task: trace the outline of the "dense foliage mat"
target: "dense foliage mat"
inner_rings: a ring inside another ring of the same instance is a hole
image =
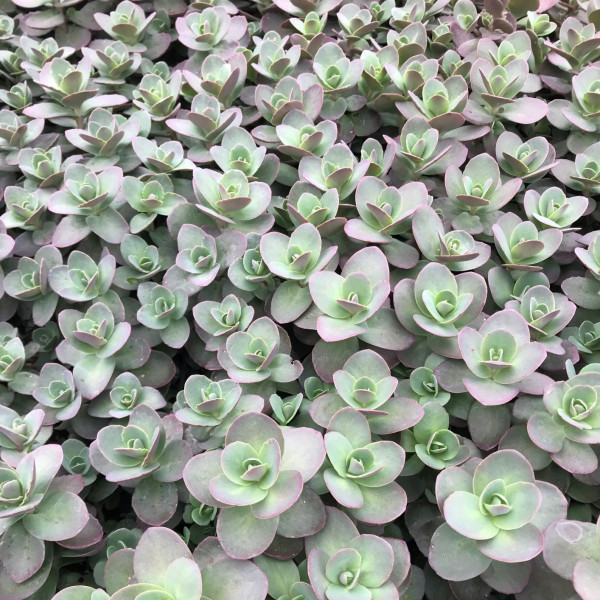
[[[600,1],[556,0],[141,0],[0,0],[0,600],[599,600],[600,591],[600,231],[595,197],[600,193]]]

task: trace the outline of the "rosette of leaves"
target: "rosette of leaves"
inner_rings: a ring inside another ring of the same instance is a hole
[[[205,375],[192,375],[185,382],[184,389],[178,392],[174,408],[176,417],[183,423],[192,426],[191,431],[193,436],[203,447],[210,449],[221,447],[231,423],[239,416],[246,412],[259,412],[263,410],[264,402],[260,396],[252,394],[242,394],[242,387],[237,383],[228,379],[209,380]]]
[[[124,347],[131,333],[131,324],[118,321],[110,308],[102,302],[96,302],[84,313],[74,309],[65,309],[58,314],[59,326],[64,339],[57,351],[62,359],[74,365],[73,375],[78,389],[86,399],[94,398],[104,390],[114,371],[117,359],[115,355]]]
[[[85,486],[91,485],[97,478],[97,473],[91,465],[89,457],[89,447],[83,442],[75,438],[69,438],[61,445],[63,452],[63,457],[62,466],[70,475],[78,475],[82,477]]]
[[[414,116],[423,116],[431,126],[440,131],[450,131],[462,126],[465,122],[465,118],[462,113],[466,106],[468,95],[468,88],[467,83],[461,75],[453,75],[443,81],[433,78],[426,80],[420,91],[421,98],[409,89],[407,93],[411,101],[396,103],[398,110],[408,119]]]
[[[269,232],[260,239],[260,250],[263,261],[273,274],[285,280],[275,291],[271,300],[271,312],[276,321],[280,323],[292,322],[306,311],[313,302],[307,283],[311,275],[325,269],[330,270],[337,265],[336,255],[338,247],[321,238],[318,229],[309,223],[304,223],[295,229],[289,237],[277,232]]]
[[[408,458],[402,472],[402,476],[414,475],[422,471],[425,466],[440,471],[453,466],[460,465],[472,456],[476,451],[472,444],[450,430],[449,416],[444,407],[436,402],[428,402],[423,405],[424,416],[413,428],[403,433],[401,445],[406,452],[415,453]]]
[[[504,66],[500,64],[495,65],[486,59],[478,58],[472,65],[470,75],[470,81],[472,92],[463,113],[467,120],[476,125],[484,125],[493,124],[496,120],[507,121],[520,124],[534,124],[548,114],[548,106],[545,101],[539,98],[525,96],[516,98],[518,94],[522,92],[529,75],[528,61],[519,58],[509,62]]]
[[[100,76],[95,78],[96,82],[111,87],[117,87],[127,83],[127,78],[134,74],[140,67],[142,59],[142,55],[136,52],[131,52],[125,43],[118,41],[110,42],[106,41],[101,47],[96,49],[82,48],[82,54],[90,59],[93,67]]]
[[[211,6],[199,12],[190,12],[186,15],[176,19],[175,24],[179,40],[182,44],[190,49],[205,54],[216,54],[227,58],[232,55],[247,31],[247,22],[245,17],[239,15],[233,16],[229,15],[225,8],[218,6]]]
[[[210,147],[210,154],[221,170],[225,173],[233,170],[242,172],[250,182],[258,181],[268,185],[272,184],[276,177],[279,169],[279,158],[273,154],[266,154],[266,147],[257,145],[252,137],[246,130],[239,127],[232,127],[226,130],[219,144]]]
[[[188,305],[188,296],[181,288],[177,288],[172,291],[164,286],[149,282],[142,282],[137,289],[137,293],[141,306],[137,313],[137,320],[145,327],[157,331],[163,343],[172,348],[180,348],[186,343],[190,332],[190,326],[185,316]]]
[[[413,214],[412,223],[412,229],[415,241],[421,252],[429,261],[443,263],[450,271],[468,271],[479,268],[489,260],[491,253],[491,247],[485,243],[475,240],[470,233],[461,229],[446,231],[442,221],[434,209],[428,206],[419,206]]]
[[[396,160],[393,166],[403,181],[411,181],[422,176],[437,175],[445,172],[450,165],[461,166],[467,155],[467,150],[465,146],[456,140],[448,139],[440,139],[440,132],[429,124],[425,118],[418,116],[414,116],[406,121],[401,130],[399,142],[396,148]]]
[[[33,594],[44,584],[50,573],[53,555],[53,542],[62,542],[74,537],[82,531],[90,518],[86,504],[77,495],[82,486],[76,479],[70,486],[66,478],[56,477],[63,459],[63,453],[60,445],[50,444],[34,450],[25,456],[15,468],[0,462],[3,485],[0,489],[0,529],[2,536],[0,576],[3,582],[3,593],[9,597],[23,599]]]
[[[505,131],[498,138],[496,145],[496,160],[501,169],[510,176],[519,178],[525,183],[530,183],[541,179],[555,164],[556,151],[546,138],[537,136],[524,142],[515,132]]]
[[[600,362],[600,324],[587,320],[581,323],[578,327],[570,327],[565,329],[563,334],[570,342],[574,344],[583,360],[587,363],[596,363]]]
[[[246,236],[238,231],[226,231],[215,237],[200,227],[187,223],[180,227],[177,236],[178,251],[174,265],[167,270],[164,279],[164,283],[173,289],[178,288],[184,289],[187,295],[191,295],[212,283],[221,272],[230,266],[233,261],[243,255],[246,248]],[[217,235],[218,231],[210,230]]]
[[[296,426],[303,421],[302,417],[307,414],[311,403],[308,399],[304,398],[302,392],[294,395],[283,398],[277,394],[271,394],[269,401],[272,411],[272,417],[276,422],[282,426],[289,426],[298,417],[294,426]]]
[[[133,103],[140,111],[148,113],[151,120],[158,123],[162,123],[174,116],[179,109],[178,99],[181,91],[182,79],[182,75],[180,71],[173,71],[167,81],[158,75],[153,73],[146,73],[136,88],[132,91]]]
[[[410,332],[417,336],[426,336],[428,347],[437,353],[452,358],[460,358],[456,337],[462,328],[479,318],[486,300],[487,288],[484,277],[475,273],[463,273],[455,276],[446,266],[438,263],[429,263],[420,272],[415,280],[406,278],[400,281],[394,290],[393,298],[396,315],[401,324]]]
[[[247,62],[242,53],[235,53],[226,59],[216,54],[211,54],[202,61],[199,76],[188,70],[184,71],[185,80],[196,93],[205,92],[215,97],[224,108],[229,108],[240,95],[247,76]]]
[[[591,237],[587,248],[576,248],[575,253],[579,259],[583,264],[596,279],[600,278],[600,235],[596,233],[592,233],[590,237]]]
[[[370,164],[366,175],[379,177],[388,174],[391,168],[394,158],[397,144],[393,144],[388,141],[385,150],[380,142],[373,138],[369,138],[364,141],[360,152],[361,158],[368,160]]]
[[[452,219],[452,225],[457,229],[462,229],[473,235],[482,233],[487,236],[492,236],[492,227],[502,215],[500,209],[513,199],[521,187],[522,180],[518,178],[502,181],[498,164],[489,154],[479,154],[467,163],[462,171],[457,167],[452,165],[446,170],[445,181],[445,186],[448,197],[448,205],[444,204],[444,215]]]
[[[250,561],[233,560],[226,555],[214,538],[209,538],[192,554],[180,536],[170,529],[162,527],[151,527],[144,532],[134,549],[126,548],[111,555],[106,568],[106,588],[112,592],[112,600],[142,600],[150,594],[165,600],[224,600],[234,597],[244,597],[250,600],[264,600],[267,593],[267,580],[259,568]],[[116,564],[117,559],[127,560],[127,568],[120,570]]]
[[[568,72],[578,72],[587,64],[595,62],[600,56],[600,38],[598,38],[596,30],[592,23],[585,25],[575,17],[569,16],[561,23],[557,42],[545,41],[545,45],[549,48],[548,61],[562,70]]]
[[[414,339],[399,324],[392,310],[382,306],[390,294],[389,266],[384,254],[376,247],[367,247],[353,254],[345,263],[340,274],[329,271],[321,271],[312,275],[309,279],[309,290],[313,301],[317,309],[316,329],[321,339],[327,342],[343,341],[357,336],[364,341],[378,339],[377,345],[386,349],[401,350],[409,346]]]
[[[571,582],[576,592],[582,600],[592,600],[597,593],[598,585],[598,569],[600,562],[598,554],[598,548],[599,528],[597,524],[570,519],[568,520],[558,520],[548,527],[545,535],[543,559],[547,566],[564,580]]]
[[[570,375],[567,381],[553,383],[546,391],[543,398],[543,406],[531,415],[527,423],[528,434],[535,444],[550,454],[553,461],[562,468],[572,473],[591,473],[598,467],[598,458],[591,446],[600,443],[600,408],[598,394],[600,394],[600,373],[597,365],[591,365],[581,370],[576,376],[573,369],[569,369]]]
[[[325,520],[324,506],[314,492],[305,484],[314,476],[323,463],[325,452],[322,436],[316,430],[304,427],[282,429],[270,418],[260,413],[250,412],[241,415],[229,427],[224,448],[202,453],[189,461],[184,470],[184,481],[191,494],[206,505],[220,508],[217,520],[217,535],[222,546],[230,557],[240,559],[251,558],[263,553],[271,544],[277,533],[282,536],[303,537],[314,533],[323,527]]]
[[[44,218],[47,208],[47,199],[50,194],[48,190],[40,190],[30,191],[21,187],[13,186],[7,186],[4,191],[4,197],[5,209],[4,213],[0,216],[0,220],[6,229],[20,229],[33,232],[41,230],[40,235],[43,235],[45,224]],[[35,232],[33,235],[35,239]]]
[[[256,49],[256,62],[251,63],[252,68],[260,75],[266,79],[272,81],[279,81],[284,77],[293,74],[296,69],[301,56],[302,49],[300,45],[292,45],[287,51],[285,48],[289,39],[288,36],[281,37],[274,30],[266,33],[263,39],[259,41],[257,37],[254,42],[258,41]]]
[[[6,323],[1,323],[0,350],[0,383],[6,383],[12,389],[18,390],[21,386],[23,378],[27,379],[27,375],[22,370],[26,360],[26,351],[22,341],[18,336],[18,331],[12,328]],[[24,387],[28,387],[27,380]]]
[[[250,324],[246,331],[236,331],[227,338],[225,345],[221,345],[218,351],[218,359],[221,366],[227,371],[228,377],[237,383],[248,384],[269,381],[276,383],[286,383],[297,380],[302,371],[302,367],[300,363],[290,357],[291,349],[291,342],[286,332],[267,317],[261,317]]]
[[[599,130],[600,124],[600,103],[598,87],[598,81],[600,77],[600,67],[589,66],[572,78],[572,101],[557,99],[549,103],[548,119],[553,126],[559,129],[573,132],[567,141],[568,147],[575,152],[583,149],[598,139],[593,134]],[[583,138],[583,144],[577,140],[577,136]],[[579,135],[581,131],[583,136]]]
[[[90,459],[94,468],[105,476],[108,481],[131,487],[135,486],[132,501],[133,509],[141,520],[150,525],[160,525],[169,520],[177,510],[178,498],[176,482],[181,479],[184,467],[192,455],[189,445],[182,440],[183,428],[173,415],[161,418],[153,409],[144,404],[140,404],[130,413],[127,425],[110,425],[101,429],[90,447]]]
[[[412,247],[394,237],[405,233],[410,230],[412,213],[420,206],[429,204],[430,198],[425,185],[420,182],[410,182],[398,188],[387,185],[377,177],[367,176],[362,179],[357,188],[355,195],[355,203],[360,218],[350,219],[344,226],[345,233],[351,238],[368,243],[380,244],[388,260],[391,264],[400,268],[412,268],[418,261],[418,252]]]
[[[515,397],[523,387],[527,387],[528,379],[531,379],[530,388],[544,387],[535,382],[538,368],[546,358],[546,349],[540,342],[532,341],[529,326],[526,320],[515,310],[505,309],[490,316],[481,326],[478,331],[470,327],[463,327],[458,335],[458,343],[462,357],[470,373],[462,377],[463,384],[472,396],[484,406],[494,406],[507,403]]]
[[[510,273],[501,267],[494,267],[488,272],[489,289],[495,303],[502,308],[511,300],[520,300],[525,292],[531,287],[541,285],[549,288],[550,284],[548,278],[543,272],[537,271],[523,271],[515,280]]]
[[[545,14],[539,14],[529,10],[526,17],[524,17],[520,20],[520,24],[525,24],[526,30],[534,33],[539,38],[547,36],[555,31],[557,27],[556,23],[550,21],[549,15]]]
[[[398,61],[392,61],[385,64],[385,70],[393,82],[394,86],[402,93],[403,99],[407,99],[409,90],[415,93],[419,93],[425,82],[436,77],[438,73],[440,65],[436,59],[428,59],[424,54],[418,54],[405,60],[404,59],[398,68]],[[398,51],[391,45],[386,48],[392,48],[398,56]]]
[[[325,153],[335,142],[338,134],[338,127],[333,121],[324,120],[315,125],[312,119],[302,111],[295,109],[288,112],[284,117],[281,124],[275,127],[277,137],[282,144],[277,147],[277,151],[297,159],[308,156],[322,157]]]
[[[64,58],[56,57],[45,63],[35,78],[35,82],[42,87],[45,93],[51,100],[35,103],[23,110],[24,114],[35,119],[39,118],[52,120],[60,124],[76,125],[81,126],[84,118],[96,108],[101,107],[107,108],[125,104],[128,100],[125,96],[118,94],[108,94],[98,95],[99,88],[90,87],[91,81],[92,64],[89,58],[83,57],[75,67]]]
[[[572,230],[572,225],[588,211],[589,199],[582,196],[567,197],[561,189],[556,187],[552,187],[544,190],[541,194],[533,189],[527,190],[524,197],[524,206],[528,219],[533,222],[541,229],[555,228],[564,231]]]
[[[48,362],[42,366],[39,376],[39,380],[32,394],[35,399],[41,406],[45,414],[45,422],[51,422],[66,421],[75,417],[78,413],[82,404],[82,397],[80,392],[76,387],[75,381],[72,372],[61,364]]]
[[[103,31],[112,38],[126,44],[131,51],[141,53],[146,51],[147,46],[141,43],[145,36],[147,30],[157,13],[152,13],[147,17],[141,7],[128,0],[124,0],[117,5],[115,10],[110,12],[108,15],[98,12],[94,14],[94,18]]]
[[[432,365],[429,361],[425,361],[427,365],[413,369],[408,379],[400,381],[397,388],[397,394],[416,400],[422,405],[431,402],[435,402],[443,406],[447,404],[451,397],[450,393],[442,389],[436,376]]]
[[[259,247],[261,236],[254,234],[248,234],[248,245],[247,249],[240,258],[235,259],[228,268],[228,278],[235,287],[243,291],[250,292],[256,297],[263,300],[275,289],[275,281],[273,275],[268,268],[262,257]]]
[[[198,208],[220,229],[235,229],[239,232],[264,234],[272,227],[273,217],[265,212],[271,200],[271,190],[267,184],[257,181],[249,181],[247,176],[243,171],[235,169],[222,173],[208,169],[195,168],[193,176],[194,192],[198,201]]]
[[[31,104],[33,99],[30,88],[27,82],[23,81],[12,86],[12,87],[0,90],[0,99],[11,109],[22,109]]]
[[[52,194],[48,200],[48,209],[57,214],[68,215],[61,220],[53,234],[53,243],[59,247],[67,247],[75,245],[92,232],[105,241],[111,243],[120,243],[128,230],[127,222],[117,209],[125,203],[125,198],[118,195],[122,180],[122,170],[116,166],[106,168],[98,175],[85,165],[73,164],[66,168],[64,176],[64,188]]]
[[[43,148],[23,148],[19,153],[19,168],[26,178],[23,183],[26,188],[37,187],[40,189],[58,187],[62,181],[64,173],[62,158],[62,152],[60,146],[56,146],[47,150]]]
[[[559,159],[556,165],[552,170],[552,174],[561,182],[570,188],[578,191],[582,191],[586,196],[590,197],[600,192],[600,141],[589,146],[584,150],[575,155],[575,160],[571,161],[567,159]]]
[[[411,568],[409,551],[404,541],[396,538],[375,536],[371,534],[361,534],[349,517],[336,508],[327,507],[327,525],[318,533],[305,541],[309,580],[318,598],[397,598],[401,597],[408,588]]]
[[[309,223],[317,227],[322,237],[329,237],[341,229],[346,221],[344,217],[338,216],[339,202],[339,195],[334,188],[324,192],[305,182],[296,182],[290,190],[285,207],[292,223],[297,227],[304,223]]]
[[[75,53],[75,48],[59,44],[57,40],[52,37],[48,37],[42,40],[38,40],[27,35],[23,35],[18,39],[20,51],[22,50],[25,61],[23,66],[28,74],[34,73],[38,73],[44,65],[46,63],[57,57],[67,58]],[[66,2],[64,0],[60,5],[65,6]]]
[[[415,22],[408,25],[400,31],[389,30],[387,36],[387,43],[394,46],[398,52],[400,64],[404,64],[408,59],[425,53],[428,43],[427,31],[424,25],[419,22]]]
[[[273,126],[280,125],[287,113],[294,109],[302,111],[314,122],[319,115],[323,104],[324,94],[323,87],[318,83],[307,83],[288,76],[278,81],[274,88],[264,84],[256,85],[254,101],[257,109],[265,120]],[[252,131],[254,136],[266,129],[260,126]],[[265,131],[272,133],[272,126]]]
[[[190,148],[187,157],[197,163],[206,163],[215,160],[207,149],[219,144],[222,140],[226,131],[230,128],[238,127],[242,120],[242,114],[239,108],[235,107],[222,110],[218,99],[201,90],[192,100],[190,111],[186,114],[186,118],[169,118],[166,122],[167,126],[180,135],[191,140]]]
[[[394,46],[386,46],[375,52],[365,48],[359,57],[363,63],[363,72],[358,83],[358,90],[365,98],[369,108],[386,112],[390,112],[393,102],[404,98],[398,91],[404,91],[403,87],[398,85],[399,74],[398,70],[399,60],[398,52]]]
[[[248,305],[244,300],[231,293],[220,302],[208,300],[198,303],[193,309],[194,320],[197,326],[196,330],[198,334],[205,343],[206,351],[213,352],[218,350],[226,341],[229,336],[236,331],[245,331],[252,321],[255,312],[253,307]]]
[[[132,142],[132,146],[135,153],[139,159],[152,174],[175,174],[179,171],[188,171],[194,169],[194,164],[191,160],[184,157],[184,149],[180,142],[174,141],[168,141],[159,145],[156,141],[147,139],[142,137],[135,137]]]
[[[323,88],[326,94],[332,96],[335,107],[329,107],[339,114],[345,113],[347,105],[345,100],[339,101],[345,96],[349,95],[350,91],[358,82],[362,73],[363,65],[360,59],[351,60],[346,57],[342,49],[336,43],[325,43],[315,54],[312,67],[317,81]]]
[[[529,325],[532,340],[538,341],[544,346],[548,353],[562,355],[566,352],[558,335],[562,331],[575,315],[576,305],[563,294],[553,293],[546,285],[536,285],[526,290],[520,299],[507,302],[504,308],[517,310],[525,319]]]
[[[364,49],[368,47],[366,40],[379,26],[379,22],[373,18],[373,14],[368,8],[364,8],[354,3],[343,4],[337,14],[337,18],[343,33],[343,38],[348,48],[353,50]]]
[[[507,563],[516,565],[531,560],[543,551],[543,531],[566,511],[567,503],[561,492],[553,484],[536,480],[531,465],[521,453],[513,450],[500,450],[470,467],[452,467],[440,472],[436,482],[436,499],[446,522],[437,528],[431,540],[429,563],[436,573],[448,581],[464,581],[480,575],[484,581],[494,586],[494,570]],[[505,585],[515,577],[521,579],[510,567],[505,567],[508,580]]]
[[[313,399],[310,406],[310,413],[315,423],[326,428],[337,411],[349,406],[362,413],[366,418],[370,429],[374,434],[383,435],[394,433],[411,427],[421,419],[423,412],[414,400],[394,395],[399,380],[392,376],[388,364],[380,355],[371,350],[362,350],[352,355],[341,368],[333,373],[334,388],[331,392],[325,391]]]
[[[111,384],[110,391],[106,391],[93,399],[88,406],[88,414],[95,417],[120,419],[128,418],[136,407],[143,404],[155,410],[160,410],[166,406],[166,402],[160,391],[148,386],[143,386],[138,378],[133,373],[125,372],[118,375]]]
[[[22,458],[28,453],[44,444],[50,437],[52,433],[52,427],[44,426],[44,411],[36,408],[22,416],[10,407],[0,406],[0,444],[2,461],[16,468]]]
[[[298,169],[300,179],[309,183],[325,193],[330,189],[337,189],[341,201],[352,194],[369,167],[369,162],[365,160],[358,161],[354,156],[349,147],[343,142],[330,147],[321,158],[314,156],[305,156],[301,159]]]
[[[139,165],[139,160],[131,148],[131,142],[138,135],[148,135],[150,128],[150,119],[144,111],[137,111],[127,118],[122,115],[114,115],[103,108],[95,108],[88,117],[85,129],[66,129],[65,135],[70,143],[92,156],[84,162],[92,171],[97,172],[107,167],[117,165],[127,173]]]
[[[44,128],[44,118],[35,118],[31,119],[21,116],[10,110],[3,108],[0,112],[0,165],[2,165],[3,170],[14,171],[18,170],[18,156],[20,150],[33,144],[39,145],[40,138]]]
[[[54,267],[62,264],[62,256],[59,250],[53,246],[44,246],[37,251],[33,257],[21,257],[16,268],[6,274],[3,283],[4,291],[10,296],[20,301],[31,303],[31,314],[33,321],[37,326],[42,327],[52,318],[58,302],[58,295],[50,289],[48,278],[50,270]]]
[[[175,206],[186,202],[184,197],[174,192],[173,184],[167,175],[156,175],[143,182],[138,178],[129,176],[124,178],[122,182],[122,192],[127,202],[138,214],[133,215],[129,224],[131,234],[137,234],[150,227],[158,215],[168,216]]]
[[[167,265],[173,264],[176,252],[170,248],[161,246],[160,250],[157,246],[147,244],[142,237],[126,234],[120,245],[120,252],[126,265],[117,267],[115,274],[114,285],[126,290],[135,290],[140,283],[153,277],[166,269]]]
[[[522,221],[515,213],[505,213],[492,227],[496,248],[504,262],[503,266],[522,271],[538,271],[542,269],[539,264],[552,256],[558,249],[563,239],[563,234],[562,230],[554,228],[539,231],[531,221]]]
[[[331,419],[324,439],[329,462],[323,473],[325,485],[338,503],[345,508],[349,514],[360,521],[370,524],[381,524],[391,522],[403,513],[406,507],[407,499],[404,491],[395,480],[400,474],[404,465],[405,453],[401,446],[391,441],[372,441],[370,428],[366,417],[351,407],[340,409]]]

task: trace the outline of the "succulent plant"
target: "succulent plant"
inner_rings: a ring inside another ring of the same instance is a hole
[[[255,0],[115,0],[0,0],[0,393],[0,600],[480,600],[597,600],[599,483],[598,395],[600,371],[600,209],[600,0]]]
[[[533,469],[523,455],[513,450],[500,450],[478,463],[472,472],[463,467],[453,467],[441,472],[436,484],[436,497],[446,522],[435,531],[431,541],[430,554],[431,567],[440,575],[453,581],[462,581],[482,574],[484,580],[488,569],[498,563],[521,563],[531,560],[543,550],[543,532],[555,518],[566,510],[565,498],[555,485],[535,480]],[[457,554],[449,550],[459,544],[464,553],[460,560],[461,568],[457,569]],[[462,561],[468,555],[469,561]]]
[[[93,467],[106,477],[108,481],[133,485],[137,483],[132,500],[132,505],[138,517],[150,525],[161,525],[172,517],[177,507],[178,497],[175,482],[181,479],[184,467],[191,456],[191,451],[187,443],[182,440],[182,430],[174,416],[161,418],[153,409],[144,404],[139,404],[130,414],[126,425],[110,425],[100,430],[97,439],[90,445],[90,459]]]
[[[188,462],[184,474],[185,485],[196,498],[208,505],[220,508],[217,524],[217,533],[220,543],[229,555],[238,559],[249,558],[259,555],[271,544],[278,530],[288,533],[303,531],[306,536],[317,531],[324,525],[324,519],[315,527],[313,518],[302,517],[306,509],[313,510],[321,503],[309,492],[303,491],[304,483],[311,479],[324,461],[325,449],[321,434],[312,429],[302,428],[283,430],[271,419],[259,413],[249,412],[238,417],[229,428],[223,450],[214,450],[200,454]],[[306,493],[312,500],[302,499]]]

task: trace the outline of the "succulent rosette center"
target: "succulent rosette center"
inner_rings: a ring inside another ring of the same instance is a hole
[[[17,471],[7,466],[0,467],[0,510],[5,509],[11,506],[20,506],[26,499],[26,494]]]
[[[586,423],[586,419],[594,412],[598,404],[597,390],[593,387],[585,385],[575,385],[567,390],[563,398],[562,406],[558,408],[557,413],[561,418],[564,421],[578,429],[593,429],[592,424]]]

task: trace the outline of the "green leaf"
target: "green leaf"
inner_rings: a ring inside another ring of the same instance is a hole
[[[267,577],[269,583],[268,588],[269,595],[275,598],[279,598],[288,594],[293,584],[300,581],[300,574],[298,568],[293,560],[279,560],[262,555],[256,557],[254,561]]]
[[[460,534],[471,539],[478,540],[484,540],[492,538],[497,534],[498,530],[489,516],[485,515],[480,511],[479,504],[479,498],[473,494],[465,491],[456,491],[449,496],[444,503],[443,508],[444,516],[449,526]]]
[[[136,514],[141,520],[149,525],[156,526],[162,525],[172,517],[177,509],[178,499],[177,487],[174,483],[166,482],[160,482],[150,477],[146,477],[139,482],[136,486],[132,498],[132,506]]]
[[[138,582],[156,585],[164,588],[167,571],[170,564],[180,558],[192,559],[191,553],[183,540],[174,531],[161,527],[147,529],[140,539],[136,548],[134,558],[134,573]]]
[[[165,576],[165,589],[172,595],[175,600],[201,600],[202,596],[202,579],[199,567],[193,560],[189,558],[181,557],[171,562],[167,569]]]
[[[532,467],[523,455],[516,451],[512,450],[501,450],[492,454],[482,461],[475,470],[473,482],[473,492],[478,495],[482,493],[485,487],[492,481],[499,479],[503,480],[506,485],[520,481],[529,482],[533,482],[535,478]]]
[[[430,565],[439,576],[448,581],[464,581],[476,577],[485,571],[491,563],[491,559],[481,553],[476,541],[465,537],[456,532],[447,524],[442,524],[435,532],[432,538],[428,556]]]
[[[249,559],[263,553],[273,541],[277,529],[279,518],[275,517],[271,519],[260,519],[256,518],[249,507],[227,507],[220,511],[217,523],[217,536],[227,554],[233,558],[240,559]]]
[[[42,540],[51,541],[59,541],[68,539],[78,534],[87,523],[89,516],[86,504],[76,495],[69,492],[56,492],[45,497],[33,513],[24,516],[23,523],[28,532]]]
[[[527,524],[518,529],[508,531],[504,530],[500,530],[494,538],[487,540],[478,542],[478,547],[480,551],[490,558],[498,561],[510,563],[516,563],[531,560],[541,552],[543,548],[543,537],[541,532],[531,524]]]
[[[13,580],[17,583],[22,583],[31,577],[41,568],[44,561],[45,553],[45,546],[44,542],[28,532],[24,526],[22,521],[18,521],[7,529],[2,538],[2,542],[0,545],[0,561]]]
[[[542,502],[542,494],[535,484],[527,482],[517,482],[505,487],[505,494],[511,509],[508,513],[492,517],[493,523],[499,528],[505,530],[512,530],[520,528],[531,521],[537,512]]]
[[[113,373],[115,366],[115,361],[112,357],[108,358],[100,359],[93,355],[80,359],[74,367],[73,374],[77,388],[85,399],[92,399],[99,395],[106,387]]]

